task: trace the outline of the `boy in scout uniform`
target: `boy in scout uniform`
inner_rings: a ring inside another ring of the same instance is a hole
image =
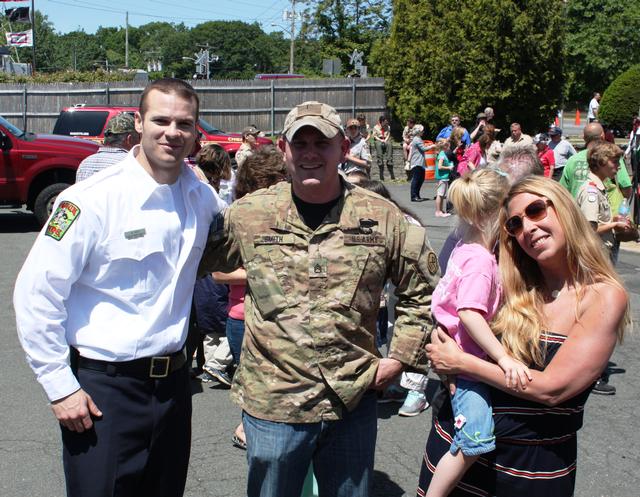
[[[342,180],[337,171],[350,147],[335,109],[319,102],[305,102],[289,112],[278,147],[283,151],[291,180],[244,197],[213,223],[200,271],[230,271],[242,265],[247,270],[246,331],[240,364],[232,388],[232,399],[243,408],[243,422],[247,437],[249,470],[248,497],[299,497],[311,461],[322,496],[363,497],[371,495],[377,422],[375,389],[382,389],[405,368],[425,370],[424,348],[431,325],[430,296],[438,277],[437,257],[430,248],[424,228],[407,223],[399,209],[385,199]],[[388,278],[395,284],[397,299],[395,334],[387,358],[380,358],[375,345],[377,313],[381,291]]]
[[[593,145],[589,150],[587,157],[589,172],[586,180],[579,188],[576,197],[576,201],[587,219],[601,238],[609,254],[614,243],[614,232],[615,228],[624,229],[629,223],[629,219],[620,219],[612,214],[610,205],[607,195],[607,191],[604,181],[608,178],[613,181],[618,171],[619,161],[623,153],[617,145],[601,140]]]

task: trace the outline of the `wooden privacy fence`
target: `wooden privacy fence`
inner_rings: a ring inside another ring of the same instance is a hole
[[[346,78],[341,79],[251,80],[200,80],[191,82],[199,94],[201,116],[215,126],[230,132],[240,132],[245,126],[252,124],[264,131],[273,134],[281,131],[286,115],[293,106],[308,100],[315,100],[327,103],[335,107],[344,121],[358,113],[364,113],[372,127],[380,115],[386,112],[386,103],[383,78]],[[4,84],[0,84],[0,115],[25,130],[38,133],[51,133],[60,110],[76,104],[137,106],[144,86],[136,82],[111,83]]]

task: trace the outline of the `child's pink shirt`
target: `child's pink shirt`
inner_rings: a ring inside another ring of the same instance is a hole
[[[475,243],[465,244],[460,241],[453,251],[448,262],[446,274],[442,277],[433,293],[432,300],[432,314],[439,324],[446,328],[448,333],[459,345],[464,351],[485,359],[487,354],[467,333],[458,316],[458,311],[462,309],[471,309],[480,312],[488,323],[497,311],[500,303],[501,291],[497,262],[494,255],[481,245]]]

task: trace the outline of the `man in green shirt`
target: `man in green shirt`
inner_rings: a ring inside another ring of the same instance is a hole
[[[572,193],[572,196],[575,198],[580,187],[586,180],[589,172],[587,157],[588,150],[592,147],[595,141],[600,140],[604,140],[604,130],[600,124],[594,122],[585,126],[583,136],[586,148],[568,159],[559,183]],[[616,212],[623,196],[628,199],[631,194],[632,183],[623,160],[621,159],[620,167],[616,176],[616,182],[622,195],[618,194],[615,183],[609,180],[604,183],[607,189],[607,195],[613,211]]]

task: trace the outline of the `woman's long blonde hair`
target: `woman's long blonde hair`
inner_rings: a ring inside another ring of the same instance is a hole
[[[544,352],[540,344],[541,333],[548,328],[543,312],[545,283],[537,262],[524,251],[515,239],[502,228],[500,235],[499,266],[503,288],[504,302],[492,324],[494,332],[501,335],[502,344],[509,353],[526,364],[544,365]],[[556,182],[548,178],[536,176],[528,176],[514,184],[507,195],[500,213],[500,227],[507,221],[509,202],[518,194],[527,193],[546,198],[555,211],[566,240],[566,259],[571,277],[570,283],[576,288],[578,302],[585,293],[587,286],[599,283],[606,283],[624,289],[623,284],[604,251],[601,240],[587,221],[568,192]],[[629,305],[617,331],[618,341],[622,341],[624,331],[629,322]]]

